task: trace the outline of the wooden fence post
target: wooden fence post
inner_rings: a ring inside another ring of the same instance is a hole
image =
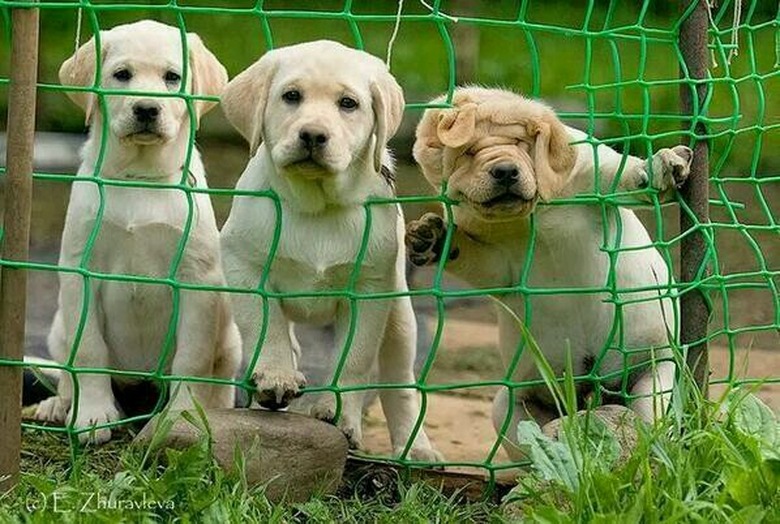
[[[11,54],[5,183],[2,252],[2,259],[8,261],[28,261],[29,241],[37,78],[39,23],[39,14],[37,8],[12,8],[12,50]],[[18,482],[20,464],[21,426],[22,368],[17,366],[0,366],[0,494]],[[23,360],[26,299],[26,273],[24,269],[4,267],[0,277],[0,358],[11,360]]]

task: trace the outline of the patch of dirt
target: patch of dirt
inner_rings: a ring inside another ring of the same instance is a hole
[[[489,460],[494,464],[507,463],[508,459],[502,448],[490,455],[496,443],[496,437],[491,418],[491,401],[497,388],[493,386],[474,386],[428,394],[428,405],[425,417],[425,426],[430,439],[449,461],[463,463],[480,464]],[[471,315],[460,315],[461,318],[448,318],[444,326],[441,342],[427,381],[428,385],[471,384],[488,379],[498,379],[503,372],[496,347],[498,337],[497,328],[493,323],[461,319]],[[767,349],[736,350],[732,363],[728,347],[716,346],[710,348],[711,380],[716,381],[732,377],[735,381],[742,378],[763,379],[780,377],[780,351]],[[364,429],[364,441],[369,452],[386,456],[391,453],[387,431],[379,403],[375,402],[367,413]],[[756,394],[776,412],[780,413],[780,384],[756,384]],[[710,398],[717,398],[725,389],[725,385],[713,385],[710,389]],[[435,332],[435,321],[430,321],[430,330]],[[486,318],[488,314],[481,312],[476,318]],[[472,469],[464,465],[461,469]]]

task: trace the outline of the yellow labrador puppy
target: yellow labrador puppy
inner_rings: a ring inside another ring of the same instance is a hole
[[[191,137],[190,114],[183,99],[174,96],[156,97],[156,93],[169,95],[180,90],[184,75],[182,40],[178,29],[148,20],[101,31],[100,55],[92,38],[60,67],[60,80],[65,85],[92,86],[100,59],[100,86],[114,90],[131,90],[150,94],[106,95],[104,107],[90,92],[73,92],[68,95],[85,111],[90,133],[81,155],[83,160],[73,185],[61,244],[59,266],[88,269],[96,272],[174,280],[188,284],[224,286],[216,222],[208,194],[161,188],[130,188],[119,185],[98,186],[90,177],[108,180],[168,184],[184,183],[194,188],[207,188],[204,170],[198,151],[193,149],[188,172],[183,173]],[[172,285],[83,277],[76,273],[60,273],[59,305],[48,340],[52,357],[65,364],[75,348],[74,366],[148,372],[157,371],[171,323],[175,329],[173,345],[159,371],[180,376],[233,378],[240,363],[240,339],[226,295],[211,291],[180,290],[177,307],[179,316],[174,316],[174,295]],[[77,430],[119,419],[120,413],[115,402],[109,374],[78,374],[78,403],[71,407],[75,391],[67,373],[59,383],[58,394],[40,404],[36,414],[39,419],[63,422],[69,413]],[[226,70],[193,33],[187,34],[188,49],[186,94],[219,95],[227,82]],[[192,383],[188,385],[195,399],[206,407],[233,407],[233,388]],[[80,433],[81,441],[104,442],[110,438],[110,429]],[[170,402],[174,410],[192,405],[189,392],[180,391]],[[192,116],[197,120],[215,104],[196,100]],[[171,392],[185,389],[175,382]],[[180,245],[184,250],[180,260],[176,255]]]
[[[647,421],[663,410],[674,380],[675,366],[667,359],[651,365],[648,361],[669,358],[669,333],[674,334],[676,303],[653,288],[669,283],[668,267],[635,214],[630,209],[595,205],[572,204],[536,207],[537,203],[594,191],[597,158],[601,193],[653,187],[666,196],[687,178],[692,152],[683,146],[658,151],[651,160],[623,156],[606,146],[593,147],[583,142],[587,134],[562,124],[551,109],[540,103],[503,90],[470,87],[456,90],[452,109],[428,109],[418,127],[414,155],[428,181],[437,189],[446,181],[446,195],[461,202],[452,208],[455,226],[445,268],[477,288],[519,288],[516,292],[496,296],[527,325],[554,370],[562,375],[570,348],[575,375],[613,376],[602,385],[612,392],[627,388],[634,398],[632,406]],[[530,417],[543,424],[557,416],[554,403],[544,386],[510,392],[503,388],[494,401],[493,421],[498,432],[512,412],[507,437],[516,443],[515,429],[519,421]],[[418,265],[434,264],[441,258],[447,226],[441,216],[430,213],[409,224],[406,238],[412,262]],[[514,315],[498,307],[500,347],[505,364],[509,367],[523,341]],[[523,351],[512,378],[518,382],[540,378],[530,351]],[[578,394],[584,398],[593,384],[580,383]],[[622,249],[612,261],[603,246]],[[511,443],[505,443],[511,457],[520,458],[517,448]],[[622,321],[613,332],[617,317],[615,302],[620,302]],[[620,371],[626,367],[633,371],[624,378]],[[608,280],[614,270],[615,282]]]
[[[279,198],[238,196],[221,234],[227,280],[231,285],[265,292],[267,303],[259,293],[233,294],[236,317],[243,338],[244,354],[256,386],[255,398],[262,406],[274,409],[283,408],[299,395],[306,379],[297,369],[299,350],[292,328],[292,322],[335,326],[337,346],[350,348],[338,382],[342,387],[371,383],[372,368],[377,362],[381,382],[412,386],[416,335],[416,323],[409,297],[361,300],[366,294],[406,292],[403,216],[398,205],[365,205],[370,198],[393,198],[392,160],[385,146],[400,124],[404,106],[403,92],[380,59],[331,41],[318,41],[272,50],[229,83],[222,97],[222,106],[231,123],[248,139],[252,156],[236,187],[241,190],[273,192]],[[402,452],[420,415],[417,392],[409,389],[382,389],[381,398],[395,452]],[[361,447],[363,394],[356,392],[343,395],[338,424],[354,447]],[[299,407],[318,419],[333,420],[338,412],[335,394],[317,395],[312,405]],[[428,461],[439,458],[421,429],[412,443],[410,457]],[[259,360],[252,360],[259,347]]]

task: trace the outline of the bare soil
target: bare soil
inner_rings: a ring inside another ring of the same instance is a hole
[[[445,393],[429,393],[425,424],[429,436],[448,461],[475,464],[487,462],[496,444],[496,436],[491,419],[491,401],[497,387],[479,387],[452,390]],[[442,340],[428,384],[451,384],[475,382],[493,377],[502,371],[496,348],[498,334],[496,326],[488,320],[492,314],[481,307],[469,308],[473,314],[462,311],[462,316],[482,318],[478,321],[460,318],[447,320]],[[780,351],[764,348],[753,348],[735,353],[733,368],[733,378],[767,379],[780,377]],[[365,424],[365,444],[369,452],[388,456],[391,452],[380,404],[375,403],[368,412]],[[728,348],[714,345],[709,352],[713,381],[729,378],[730,356]],[[780,413],[780,384],[756,385],[756,394],[776,412]],[[500,448],[489,462],[504,463],[509,459]],[[710,398],[716,398],[725,388],[721,384],[710,387]],[[434,322],[430,320],[430,329],[435,328]]]

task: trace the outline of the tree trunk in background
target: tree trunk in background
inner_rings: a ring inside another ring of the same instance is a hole
[[[480,41],[480,28],[476,25],[459,22],[453,23],[451,32],[456,54],[455,62],[456,66],[456,73],[455,80],[457,85],[477,82]],[[473,1],[465,0],[454,0],[448,4],[452,6],[447,13],[457,17],[466,16],[473,16],[478,9]]]

